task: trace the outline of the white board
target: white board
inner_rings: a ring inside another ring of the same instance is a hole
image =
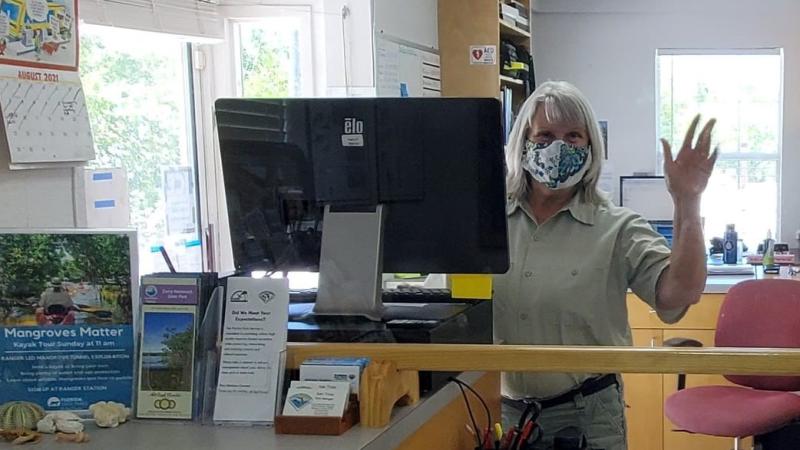
[[[428,51],[378,36],[376,40],[376,82],[377,97],[424,97],[441,96],[441,75],[439,55],[432,51]]]

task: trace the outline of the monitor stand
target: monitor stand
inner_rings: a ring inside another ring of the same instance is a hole
[[[319,283],[314,315],[364,316],[375,321],[380,321],[384,310],[381,297],[382,289],[382,258],[385,205],[377,205],[375,211],[361,212],[332,212],[330,206],[325,206],[319,270]]]

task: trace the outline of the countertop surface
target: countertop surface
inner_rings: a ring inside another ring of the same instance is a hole
[[[114,429],[99,429],[92,423],[87,423],[86,430],[90,435],[90,442],[81,444],[56,443],[54,436],[48,435],[35,448],[54,448],[90,450],[208,450],[212,449],[241,450],[257,449],[262,450],[382,450],[395,448],[413,434],[422,425],[455,399],[460,398],[460,391],[452,382],[428,397],[424,397],[415,405],[395,408],[389,425],[382,428],[367,428],[357,425],[340,436],[320,436],[276,435],[273,427],[259,426],[254,427],[201,425],[193,423],[135,420]],[[467,372],[458,376],[469,384],[475,383],[484,372]],[[0,444],[1,449],[7,444]]]
[[[770,278],[778,278],[778,275],[764,274],[762,268],[759,266],[755,266],[754,275],[708,275],[704,293],[712,294],[717,293],[727,293],[730,288],[736,284],[748,280]],[[792,276],[791,279],[800,281],[800,276]]]

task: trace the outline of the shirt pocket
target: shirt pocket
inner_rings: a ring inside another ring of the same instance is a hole
[[[556,263],[548,265],[541,265],[533,274],[522,291],[530,290],[536,293],[534,302],[530,302],[528,315],[534,318],[535,326],[543,327],[543,339],[547,344],[586,345],[599,343],[605,333],[600,329],[608,326],[608,283],[609,267],[576,262],[574,263]]]

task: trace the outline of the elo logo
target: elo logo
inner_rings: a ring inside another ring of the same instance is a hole
[[[344,125],[344,134],[363,134],[363,121],[359,120],[355,118],[345,118]]]

